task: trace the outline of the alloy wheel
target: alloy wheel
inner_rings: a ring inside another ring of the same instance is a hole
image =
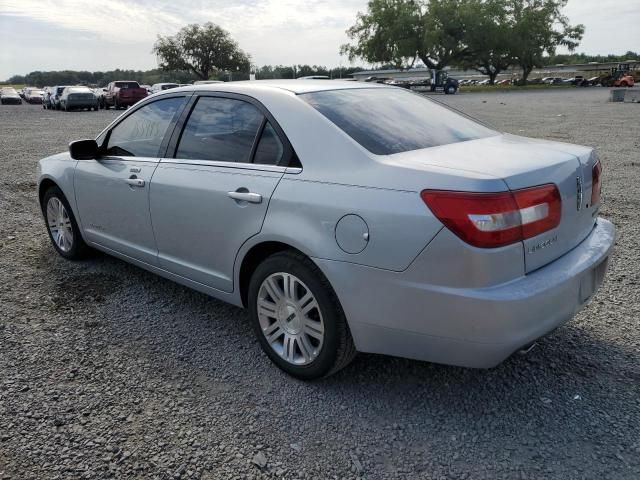
[[[309,288],[299,278],[289,273],[280,272],[269,275],[261,284],[257,298],[257,311],[261,330],[272,350],[289,363],[295,365],[307,365],[313,362],[320,352],[324,343],[325,331],[322,314],[317,300]]]
[[[47,203],[47,223],[52,238],[59,249],[63,252],[67,253],[73,248],[73,231],[70,218],[65,207],[58,197],[51,197]]]

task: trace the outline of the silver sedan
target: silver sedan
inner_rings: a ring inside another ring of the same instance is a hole
[[[118,118],[94,139],[73,142],[67,152],[40,160],[38,193],[49,235],[59,255],[75,260],[95,248],[222,300],[247,308],[262,348],[275,364],[295,377],[310,379],[332,374],[347,365],[359,350],[469,367],[492,367],[569,320],[592,296],[604,278],[615,235],[613,224],[599,217],[602,166],[592,148],[506,135],[419,95],[395,87],[362,83],[311,80],[244,82],[192,86],[164,91],[143,100]]]

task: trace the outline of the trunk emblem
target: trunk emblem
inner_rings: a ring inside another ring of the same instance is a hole
[[[577,178],[576,176],[577,192],[577,210],[580,211],[582,207],[583,197],[583,184],[582,177],[578,176]]]

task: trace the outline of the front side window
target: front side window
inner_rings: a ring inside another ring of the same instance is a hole
[[[385,155],[455,143],[497,135],[494,131],[472,120],[422,96],[395,88],[367,88],[321,91],[299,95],[306,101],[362,146],[374,154]]]
[[[142,107],[134,112],[113,128],[109,136],[106,154],[117,156],[150,157],[159,157],[159,150],[170,123],[184,102],[184,97],[174,97],[153,102]]]
[[[252,149],[257,134],[263,120],[263,115],[254,105],[240,100],[214,97],[203,97],[198,100],[191,114],[181,135],[176,154],[176,158],[205,160],[229,162],[250,162]]]

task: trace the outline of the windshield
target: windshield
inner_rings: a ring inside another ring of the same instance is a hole
[[[483,138],[497,134],[497,132],[422,96],[397,88],[367,88],[323,91],[304,94],[300,96],[366,149],[375,154],[386,155]]]

